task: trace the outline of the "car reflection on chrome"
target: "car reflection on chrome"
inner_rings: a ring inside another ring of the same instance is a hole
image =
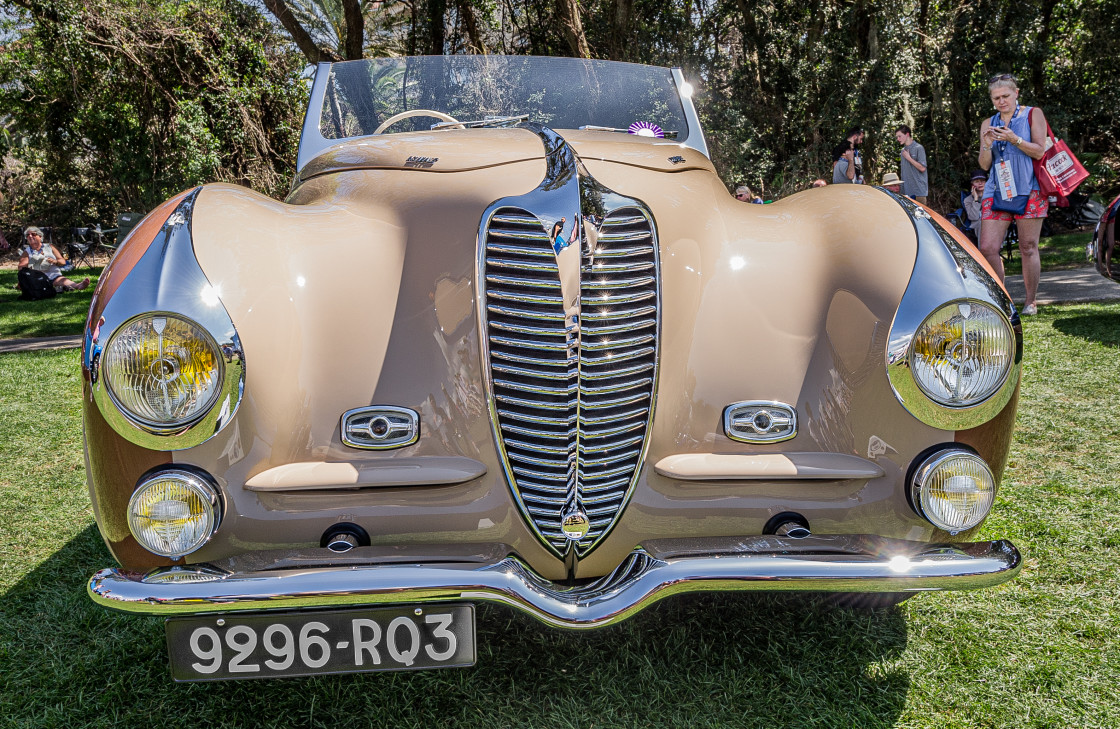
[[[1001,583],[1019,572],[1021,556],[1009,541],[973,541],[995,501],[1014,423],[1022,355],[1019,319],[1005,290],[943,219],[886,191],[855,186],[817,188],[767,206],[743,205],[729,196],[711,164],[688,86],[680,70],[579,59],[457,56],[322,63],[315,76],[291,193],[282,203],[224,183],[190,189],[153,210],[122,245],[94,294],[83,350],[84,412],[90,490],[100,531],[120,566],[101,570],[88,584],[93,600],[113,609],[165,617],[173,677],[199,680],[471,665],[476,659],[474,604],[498,602],[557,627],[584,630],[619,622],[663,597],[692,591],[783,590],[869,594],[885,605],[920,591],[980,588]]]

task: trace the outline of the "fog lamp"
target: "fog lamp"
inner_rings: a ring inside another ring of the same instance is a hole
[[[221,509],[217,489],[197,474],[184,470],[169,470],[156,473],[142,481],[132,496],[128,506],[128,523],[131,533],[144,548],[156,554],[169,557],[179,557],[193,552],[208,541],[220,522]]]
[[[918,513],[935,526],[952,534],[967,530],[981,523],[989,512],[994,501],[995,491],[994,477],[988,465],[973,452],[953,449],[935,453],[920,464],[914,473],[911,486],[911,501]]]

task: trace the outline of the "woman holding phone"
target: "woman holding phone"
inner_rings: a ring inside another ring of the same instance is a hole
[[[1010,224],[1014,221],[1017,226],[1026,298],[1021,314],[1030,315],[1037,313],[1036,298],[1040,272],[1038,245],[1043,221],[1048,212],[1048,199],[1040,193],[1032,162],[1042,157],[1045,151],[1047,122],[1041,108],[1021,106],[1018,101],[1019,91],[1015,78],[1010,74],[999,74],[989,79],[989,94],[997,114],[981,123],[979,165],[990,172],[984,188],[981,219],[980,250],[1002,280],[1004,273],[1000,250]]]

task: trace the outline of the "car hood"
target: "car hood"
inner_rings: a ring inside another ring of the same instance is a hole
[[[471,171],[519,162],[545,159],[545,150],[538,136],[525,128],[504,129],[464,129],[382,135],[341,141],[313,159],[300,171],[296,184],[326,174],[368,169],[415,170],[442,173]],[[563,130],[563,136],[584,160],[602,160],[660,171],[680,171],[698,169],[714,170],[709,160],[696,150],[673,141],[612,132]]]

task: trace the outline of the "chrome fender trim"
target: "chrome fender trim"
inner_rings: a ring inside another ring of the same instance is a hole
[[[1001,583],[1016,576],[1023,565],[1019,551],[1008,541],[931,544],[863,535],[841,535],[798,539],[770,536],[708,540],[664,540],[636,549],[612,574],[580,587],[563,588],[539,577],[514,555],[482,563],[392,564],[308,568],[231,573],[206,565],[160,569],[146,575],[115,569],[101,570],[89,581],[88,590],[94,602],[121,611],[161,615],[465,601],[489,602],[511,606],[557,628],[588,629],[618,623],[665,597],[692,592],[766,590],[852,592],[901,592],[982,588]]]

